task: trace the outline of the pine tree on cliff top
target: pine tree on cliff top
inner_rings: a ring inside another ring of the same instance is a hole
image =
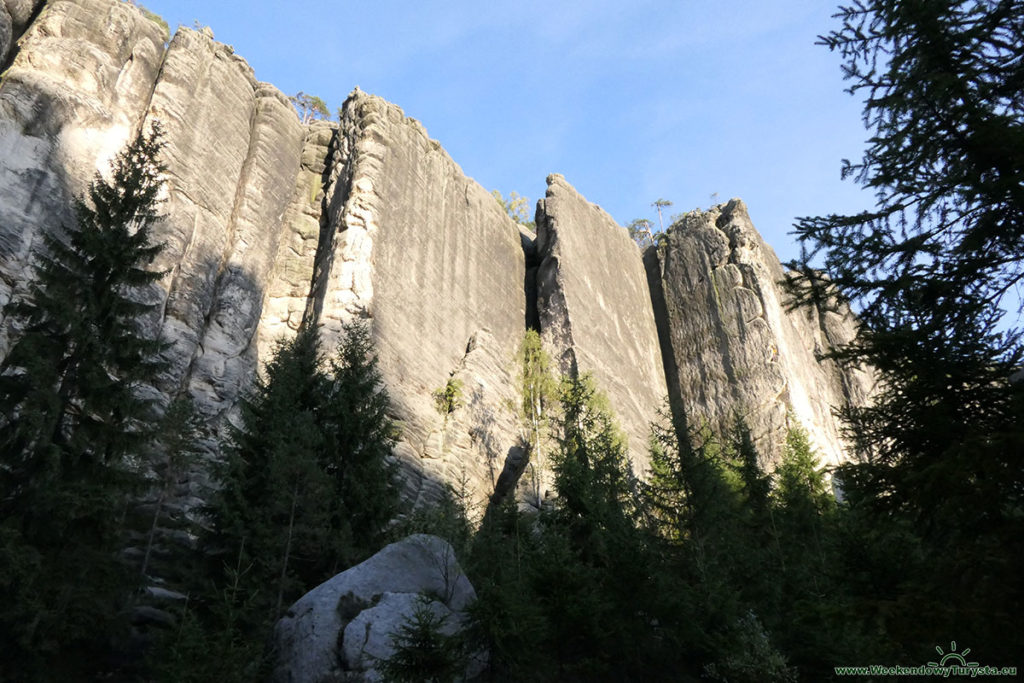
[[[7,597],[0,613],[0,626],[7,651],[3,659],[26,677],[50,654],[60,651],[62,661],[46,663],[56,671],[87,670],[96,655],[95,641],[104,642],[126,586],[124,567],[116,558],[126,497],[141,484],[136,458],[153,433],[153,403],[139,392],[162,367],[156,357],[163,345],[143,335],[136,321],[154,307],[141,301],[142,290],[162,276],[149,268],[161,249],[151,238],[161,184],[160,131],[156,125],[149,134],[140,134],[113,162],[110,181],[98,175],[84,197],[75,201],[77,225],[60,235],[44,234],[42,249],[35,254],[34,279],[25,298],[11,302],[6,311],[21,334],[0,366],[0,590]]]

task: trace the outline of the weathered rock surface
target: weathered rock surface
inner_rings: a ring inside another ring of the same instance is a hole
[[[275,342],[292,337],[298,331],[310,301],[310,290],[321,230],[322,209],[325,197],[324,189],[325,173],[332,143],[336,144],[336,123],[315,120],[307,129],[301,153],[300,164],[291,201],[283,219],[286,229],[280,238],[267,289],[259,330],[259,358],[266,360],[272,354]]]
[[[16,43],[28,25],[32,16],[43,4],[43,0],[0,0],[0,70],[6,67],[6,63],[13,51]]]
[[[486,190],[464,175],[436,141],[430,140],[422,126],[391,103],[356,90],[345,103],[339,143],[331,161],[326,220],[314,279],[312,315],[323,326],[326,348],[332,347],[344,323],[354,317],[370,317],[382,374],[404,432],[395,453],[407,471],[408,495],[414,499],[433,500],[441,493],[437,483],[465,471],[470,489],[482,500],[493,483],[481,475],[490,470],[489,458],[503,458],[517,443],[517,436],[497,427],[514,419],[504,398],[515,391],[510,382],[514,353],[525,331],[524,260],[518,229]],[[491,370],[480,375],[471,405],[494,417],[486,448],[477,448],[476,427],[469,427],[469,439],[450,434],[450,422],[432,396],[465,366],[467,355],[485,333]]]
[[[315,683],[340,680],[357,681],[379,681],[375,668],[376,661],[392,655],[391,636],[414,612],[420,600],[426,600],[426,607],[445,620],[445,629],[449,635],[460,630],[465,622],[465,610],[477,598],[474,589],[460,568],[452,548],[447,542],[434,536],[418,534],[388,546],[366,561],[336,576],[315,588],[297,601],[274,628],[275,663],[273,680],[277,683]],[[479,674],[486,663],[485,657],[472,658],[467,669],[467,678]]]
[[[633,465],[641,470],[646,462],[650,423],[656,420],[667,396],[658,336],[641,253],[626,231],[599,207],[586,201],[558,174],[549,176],[546,196],[537,207],[537,249],[541,260],[537,276],[537,295],[542,339],[562,373],[592,373],[600,389],[607,394],[618,422],[628,436]]]
[[[106,170],[109,159],[123,147],[141,122],[163,57],[163,30],[127,3],[104,0],[55,0],[47,5],[22,38],[22,48],[0,83],[0,307],[30,279],[29,253],[42,231],[73,223],[71,197],[84,191],[98,170]],[[3,1],[13,26],[22,27],[37,3]],[[0,358],[7,353],[6,327],[0,319]]]
[[[672,227],[662,245],[648,254],[655,303],[663,302],[661,330],[668,335],[664,346],[673,401],[682,408],[691,430],[706,425],[719,434],[734,427],[738,418],[749,428],[765,466],[779,461],[788,429],[794,423],[804,426],[825,462],[833,465],[848,459],[833,412],[834,406],[865,403],[872,387],[867,373],[841,370],[834,362],[821,360],[822,353],[854,335],[854,321],[849,312],[821,312],[808,308],[786,311],[787,300],[779,285],[785,275],[775,254],[754,229],[743,201],[733,200],[703,213],[693,212]]]
[[[229,48],[200,32],[180,29],[172,40],[149,109],[149,119],[163,122],[168,143],[162,156],[167,166],[168,197],[158,235],[166,245],[155,266],[168,272],[162,284],[165,295],[161,334],[172,346],[167,355],[172,364],[161,387],[171,393],[186,387],[207,417],[215,418],[231,407],[256,368],[255,338],[267,282],[284,228],[282,219],[292,197],[305,132],[286,98],[272,87],[259,83],[246,63]]]
[[[607,214],[581,197],[559,176],[553,176],[538,212],[538,235],[521,232],[486,191],[466,176],[424,129],[395,106],[357,90],[345,103],[342,122],[301,125],[286,96],[256,79],[248,64],[206,31],[179,30],[168,46],[162,27],[126,1],[105,0],[0,0],[0,62],[11,65],[0,81],[0,306],[23,293],[31,277],[30,253],[42,233],[73,223],[72,201],[137,131],[159,121],[165,130],[166,202],[154,235],[167,245],[156,265],[167,274],[149,293],[158,308],[142,327],[169,342],[170,367],[157,387],[167,399],[187,392],[207,419],[207,449],[212,455],[244,392],[278,340],[292,335],[302,322],[321,326],[329,353],[349,320],[369,319],[383,376],[404,434],[395,452],[403,466],[408,500],[435,501],[449,482],[483,503],[495,489],[514,491],[516,475],[528,466],[515,355],[527,325],[539,327],[562,372],[591,372],[607,395],[642,470],[649,424],[670,392],[691,419],[722,427],[737,413],[746,418],[769,459],[776,457],[791,414],[805,426],[830,462],[844,458],[831,406],[865,401],[870,378],[817,360],[817,354],[853,335],[848,314],[825,311],[784,312],[778,288],[782,270],[736,201],[677,227],[662,250],[649,252],[646,274],[637,248]],[[463,387],[452,409],[440,409],[433,395],[450,381]],[[12,329],[0,312],[0,357],[6,354]],[[177,508],[188,509],[202,485],[199,473]]]

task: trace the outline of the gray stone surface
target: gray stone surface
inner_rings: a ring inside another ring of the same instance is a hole
[[[33,14],[44,4],[44,0],[0,0],[0,5],[3,5],[11,18],[14,33],[16,38],[26,29]]]
[[[639,472],[646,466],[650,422],[655,421],[668,396],[655,320],[640,250],[621,226],[599,207],[586,201],[558,174],[549,177],[546,196],[539,204],[537,214],[537,247],[541,260],[537,277],[538,307],[543,341],[562,373],[591,373],[600,389],[607,394],[616,418],[628,437],[631,460]]]
[[[0,1],[0,69],[6,61],[13,44],[14,39],[13,20],[5,3]]]
[[[735,199],[704,212],[691,212],[673,227],[654,258],[648,259],[655,281],[661,281],[665,304],[663,330],[668,330],[669,375],[676,375],[670,391],[683,409],[691,429],[706,425],[719,433],[732,427],[738,417],[748,425],[765,466],[779,461],[789,427],[795,423],[804,426],[826,464],[836,464],[848,458],[832,408],[851,402],[862,405],[872,390],[868,373],[842,371],[832,362],[819,359],[833,345],[853,338],[854,320],[848,311],[822,314],[813,309],[786,310],[787,299],[779,284],[785,275],[777,257],[756,231],[743,202]]]
[[[259,329],[259,358],[268,359],[277,341],[291,338],[299,328],[310,300],[310,290],[320,237],[322,210],[325,195],[323,187],[325,170],[332,142],[336,142],[337,124],[325,121],[314,121],[307,129],[302,148],[299,171],[296,177],[292,198],[283,218],[285,230],[280,238],[268,284]]]
[[[165,398],[188,392],[208,420],[207,449],[209,453],[276,340],[292,336],[303,320],[323,327],[326,351],[331,351],[346,321],[369,318],[383,374],[404,434],[395,451],[405,474],[406,498],[420,503],[438,499],[446,482],[462,487],[477,504],[487,500],[504,471],[503,490],[514,490],[517,472],[531,471],[524,445],[515,354],[530,314],[562,371],[592,372],[629,438],[633,461],[643,469],[648,429],[670,386],[692,419],[721,424],[738,411],[752,422],[759,443],[773,459],[792,415],[807,427],[830,463],[844,457],[830,406],[867,400],[869,375],[842,371],[815,356],[853,335],[848,311],[783,312],[778,261],[753,230],[741,203],[731,203],[675,229],[666,248],[649,254],[646,278],[638,249],[608,215],[579,196],[560,176],[552,176],[538,215],[538,236],[519,231],[486,190],[467,177],[420,125],[391,103],[356,90],[345,103],[343,121],[302,126],[284,95],[256,79],[249,65],[206,31],[179,30],[167,46],[161,28],[128,3],[110,0],[23,0],[0,0],[0,54],[20,35],[21,46],[0,83],[0,306],[26,290],[31,250],[43,233],[72,222],[71,202],[139,129],[159,120],[165,128],[166,200],[155,235],[167,245],[156,266],[168,274],[148,293],[159,308],[142,326],[170,343],[170,367],[158,386]],[[432,395],[451,379],[463,382],[463,401],[450,413],[439,410]],[[186,509],[200,500],[202,477],[170,505]],[[0,358],[14,334],[0,312]],[[655,319],[648,284],[663,315]]]
[[[0,83],[0,307],[29,280],[29,254],[41,233],[72,222],[71,197],[84,191],[98,171],[108,169],[108,162],[132,136],[142,119],[163,53],[163,40],[160,29],[129,4],[107,0],[55,0],[47,5],[22,38],[22,48]],[[15,21],[28,21],[34,3],[5,3]],[[5,356],[8,343],[6,326],[0,318],[0,357]]]
[[[476,598],[475,591],[461,569],[450,545],[439,537],[417,534],[388,546],[366,561],[341,573],[317,587],[298,600],[277,624],[274,633],[275,661],[273,679],[276,683],[313,683],[338,680],[377,680],[374,657],[385,657],[391,654],[390,636],[414,611],[419,596],[426,596],[430,610],[447,617],[451,633],[462,626],[467,608]],[[475,658],[470,665],[469,674],[479,673],[482,668],[481,658]]]
[[[28,25],[33,13],[43,4],[43,0],[0,0],[0,71],[4,68],[14,49],[16,43]]]
[[[400,108],[357,90],[346,100],[338,144],[330,163],[326,225],[314,276],[312,316],[323,326],[327,349],[335,343],[343,323],[355,317],[369,317],[383,375],[404,433],[395,451],[407,474],[407,496],[422,501],[436,499],[440,492],[437,483],[466,468],[472,490],[483,500],[491,483],[477,475],[479,451],[463,449],[460,439],[441,439],[447,425],[432,396],[461,368],[472,340],[485,330],[494,341],[491,353],[501,370],[480,378],[489,390],[480,394],[482,402],[516,391],[507,385],[516,349],[525,331],[524,258],[518,229],[486,190],[467,177],[417,121],[406,117]],[[508,452],[518,441],[515,433],[494,432],[495,448]],[[502,401],[486,409],[496,415],[514,409]],[[496,424],[514,419],[505,415]]]

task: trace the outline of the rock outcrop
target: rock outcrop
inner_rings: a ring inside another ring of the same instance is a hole
[[[156,265],[167,274],[149,293],[157,312],[139,324],[168,343],[169,367],[156,388],[165,400],[189,394],[206,420],[206,451],[215,457],[218,441],[276,340],[292,336],[302,323],[320,326],[329,353],[353,319],[368,319],[402,436],[394,455],[403,466],[406,499],[423,503],[438,499],[446,482],[464,489],[476,503],[515,488],[515,478],[527,465],[516,352],[527,326],[538,327],[561,372],[592,372],[628,437],[633,464],[644,469],[648,427],[669,395],[692,422],[724,426],[737,414],[746,420],[769,461],[776,458],[788,423],[799,420],[830,463],[846,458],[831,407],[864,400],[869,387],[866,375],[842,371],[817,357],[853,333],[848,315],[824,311],[785,312],[779,263],[754,230],[741,203],[733,202],[675,227],[660,250],[648,252],[646,273],[639,251],[622,228],[555,174],[538,209],[538,235],[521,232],[488,192],[465,175],[421,125],[390,103],[356,90],[345,103],[341,122],[301,124],[286,96],[257,79],[247,63],[206,31],[180,29],[167,44],[164,26],[130,3],[107,0],[0,0],[0,60],[7,68],[0,80],[0,306],[23,293],[32,276],[30,255],[44,233],[73,223],[73,200],[137,131],[160,122],[165,132],[166,198],[154,236],[166,245]],[[17,332],[0,313],[0,359]],[[459,394],[444,406],[434,396],[448,386]]]
[[[107,0],[62,0],[49,2],[21,38],[21,49],[0,80],[0,305],[4,304],[31,279],[29,253],[42,232],[73,224],[72,197],[83,192],[94,176],[122,148],[140,124],[163,59],[163,30],[131,5]],[[26,22],[31,15],[33,3],[2,1],[10,17]],[[0,357],[7,353],[6,325],[0,321]]]
[[[167,168],[167,197],[157,235],[166,245],[155,266],[167,272],[162,284],[161,336],[172,345],[166,355],[171,364],[161,388],[170,393],[187,390],[213,423],[233,407],[241,390],[247,387],[257,363],[256,338],[264,296],[283,235],[290,232],[283,218],[292,200],[305,133],[286,97],[270,86],[257,81],[250,67],[227,46],[216,42],[206,33],[181,28],[170,44],[148,108],[147,121],[162,122],[167,142],[163,155]]]
[[[430,500],[440,495],[439,481],[456,482],[464,479],[479,502],[485,499],[505,459],[518,445],[517,434],[506,427],[514,423],[513,355],[524,333],[525,299],[523,292],[525,265],[518,229],[486,190],[466,176],[417,121],[406,117],[398,107],[356,90],[345,103],[338,144],[332,157],[324,226],[312,290],[312,315],[322,327],[327,349],[339,337],[343,323],[355,317],[369,317],[382,373],[404,433],[395,453],[405,466],[408,498]],[[440,407],[433,396],[460,373],[469,373],[458,404],[487,418],[470,426]],[[490,356],[489,363],[472,363],[473,356]],[[452,434],[454,425],[465,427]]]
[[[276,625],[274,635],[275,664],[273,679],[276,683],[319,683],[323,681],[378,681],[376,662],[390,657],[394,651],[391,638],[421,604],[444,622],[441,632],[451,635],[461,630],[466,622],[466,610],[476,599],[475,591],[460,567],[451,546],[439,537],[419,534],[389,545],[368,560],[328,580],[299,599]],[[479,674],[486,664],[486,655],[478,654],[468,660],[466,679]]]
[[[717,434],[735,428],[738,419],[748,428],[765,466],[771,466],[781,456],[789,426],[799,425],[807,430],[813,444],[829,465],[848,460],[833,410],[837,405],[863,405],[871,392],[871,377],[863,371],[840,369],[833,361],[821,359],[826,351],[853,338],[855,321],[849,311],[820,311],[805,307],[790,311],[780,284],[785,275],[777,256],[754,229],[743,201],[733,200],[704,212],[691,212],[671,228],[660,247],[647,253],[654,302],[659,312],[670,395],[677,410],[682,411],[691,430],[708,426]]]
[[[14,50],[18,40],[30,22],[33,16],[43,4],[43,0],[0,0],[0,71],[6,68],[7,62]]]
[[[628,436],[631,459],[639,471],[646,462],[650,423],[657,420],[659,411],[665,407],[667,392],[655,320],[640,250],[623,228],[599,207],[586,201],[559,175],[549,176],[546,197],[537,204],[537,247],[540,263],[537,276],[537,305],[543,342],[563,374],[591,373],[608,398],[619,423]]]

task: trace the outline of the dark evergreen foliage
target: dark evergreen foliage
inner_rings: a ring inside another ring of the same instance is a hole
[[[383,676],[383,680],[392,683],[449,683],[462,680],[466,662],[465,644],[459,634],[452,635],[445,632],[447,617],[432,611],[429,598],[421,598],[411,616],[392,637],[392,643],[395,649],[393,656],[377,665],[378,670]]]
[[[876,540],[888,533],[912,550],[905,557],[919,557],[918,570],[899,584],[881,564],[869,564],[900,610],[887,609],[883,627],[893,640],[923,652],[939,631],[956,632],[959,640],[984,643],[991,657],[1008,657],[1024,648],[1011,615],[1024,608],[1024,589],[1012,569],[1024,554],[1024,384],[1010,379],[1019,371],[1024,353],[1020,335],[1018,286],[1024,276],[1024,80],[1024,8],[1015,0],[929,2],[862,0],[840,10],[841,27],[821,40],[842,55],[851,92],[866,94],[864,121],[873,134],[861,163],[845,165],[844,173],[875,193],[876,208],[860,215],[801,218],[796,233],[809,248],[790,283],[798,298],[826,306],[834,294],[851,300],[864,323],[854,343],[833,354],[842,362],[865,362],[878,370],[880,391],[870,407],[845,410],[848,432],[866,460],[839,473],[854,519],[870,520]],[[911,609],[929,611],[928,625],[904,616]],[[822,274],[810,267],[814,257],[825,267]]]
[[[141,391],[160,371],[161,342],[143,335],[138,320],[154,307],[145,302],[145,289],[162,276],[149,268],[162,248],[151,237],[161,183],[160,130],[155,124],[149,134],[141,134],[114,160],[110,180],[98,175],[84,198],[75,201],[77,224],[58,234],[45,234],[41,250],[35,253],[34,275],[25,297],[14,300],[6,309],[18,331],[12,348],[0,367],[0,494],[0,585],[6,598],[0,612],[0,637],[4,653],[0,677],[22,680],[67,680],[98,675],[112,664],[107,660],[125,602],[133,587],[133,574],[117,554],[125,540],[124,518],[130,496],[145,486],[139,459],[155,434],[154,402]]]
[[[220,664],[195,649],[206,637],[225,644],[224,658],[258,663],[264,644],[281,613],[307,591],[372,554],[383,544],[386,524],[398,513],[398,494],[391,452],[398,431],[388,415],[389,399],[382,387],[367,327],[355,324],[347,326],[335,355],[325,370],[320,354],[317,330],[305,327],[293,339],[279,346],[251,395],[243,402],[243,423],[225,449],[227,456],[218,473],[219,488],[207,513],[212,527],[201,543],[207,559],[192,585],[197,604],[182,616],[183,627],[164,642],[163,649],[193,664],[188,675],[211,676]]]

